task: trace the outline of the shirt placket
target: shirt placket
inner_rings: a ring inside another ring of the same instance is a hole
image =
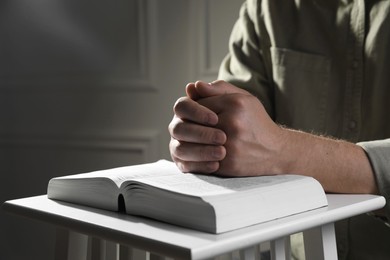
[[[358,141],[361,127],[361,108],[362,92],[364,81],[363,76],[364,56],[365,24],[365,5],[364,0],[355,0],[351,13],[348,47],[347,62],[348,66],[347,71],[347,79],[346,81],[343,124],[343,136],[350,141]]]

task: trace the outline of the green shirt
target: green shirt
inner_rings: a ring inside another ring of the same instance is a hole
[[[390,16],[390,0],[266,0],[262,1],[248,0],[243,6],[230,38],[229,53],[221,65],[219,77],[249,91],[259,98],[272,118],[278,123],[292,128],[348,140],[359,144],[364,148],[372,164],[381,195],[390,201]],[[390,228],[377,219],[365,215],[345,221],[337,225],[337,236],[340,259],[390,259]],[[387,219],[390,219],[390,203],[386,204]]]

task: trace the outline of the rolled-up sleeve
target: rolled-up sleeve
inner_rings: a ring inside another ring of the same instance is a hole
[[[390,220],[390,139],[386,139],[382,140],[378,140],[374,141],[362,142],[358,143],[365,151],[370,161],[376,178],[377,184],[380,194],[386,198],[386,204],[385,208],[387,219]]]

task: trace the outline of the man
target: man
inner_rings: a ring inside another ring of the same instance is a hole
[[[312,176],[321,182],[326,192],[380,194],[390,199],[390,93],[390,49],[390,1],[368,0],[268,0],[262,1],[248,0],[243,6],[231,36],[228,55],[222,63],[218,80],[209,84],[203,82],[189,83],[186,88],[187,96],[179,99],[174,106],[175,115],[169,127],[171,136],[170,149],[172,158],[183,172],[194,172],[232,176],[292,173]],[[388,202],[383,212],[358,217],[336,224],[339,259],[390,259],[390,229],[386,223],[390,213],[390,205]]]

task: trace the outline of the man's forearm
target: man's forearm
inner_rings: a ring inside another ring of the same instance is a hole
[[[378,192],[374,175],[369,161],[363,149],[359,146],[345,141],[333,139],[292,130],[285,129],[285,148],[282,152],[281,158],[284,158],[285,171],[289,173],[293,173],[311,176],[317,179],[323,186],[327,192],[342,193],[360,193],[377,194]]]

